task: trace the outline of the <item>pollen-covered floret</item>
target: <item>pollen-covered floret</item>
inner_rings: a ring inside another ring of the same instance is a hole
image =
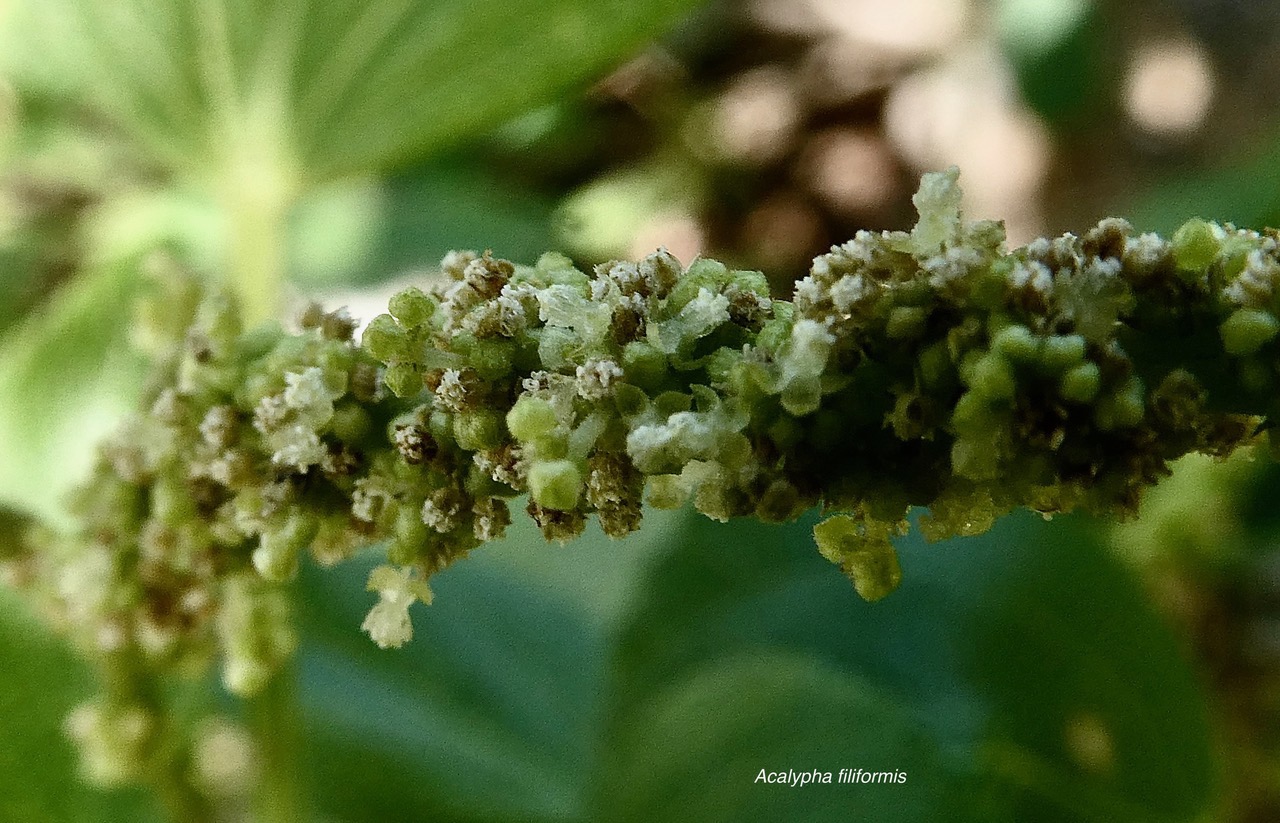
[[[576,386],[579,396],[587,400],[597,401],[608,397],[615,382],[624,378],[624,371],[612,360],[590,360],[576,369]]]
[[[361,627],[381,649],[400,648],[412,638],[412,624],[407,610],[417,601],[430,605],[432,594],[425,581],[417,577],[412,568],[400,568],[384,565],[376,568],[370,573],[367,589],[378,594],[378,603],[370,610]]]

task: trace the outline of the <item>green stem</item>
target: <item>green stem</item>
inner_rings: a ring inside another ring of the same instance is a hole
[[[254,76],[237,82],[225,10],[220,3],[201,3],[198,8],[201,78],[209,97],[213,124],[210,136],[216,160],[214,186],[220,193],[229,221],[229,284],[239,299],[248,326],[276,317],[283,289],[287,250],[285,221],[298,189],[296,165],[288,148],[288,129],[282,117],[282,85],[271,76]]]
[[[301,750],[301,723],[297,700],[298,676],[295,668],[289,667],[276,673],[262,692],[250,701],[249,718],[260,761],[254,819],[259,823],[293,823],[308,819],[299,754]]]
[[[109,699],[128,705],[141,703],[155,720],[146,759],[145,780],[169,818],[176,823],[211,823],[217,818],[208,800],[191,781],[190,744],[190,729],[182,727],[177,720],[156,676],[146,669],[136,648],[128,647],[103,659],[103,680]]]
[[[239,299],[246,325],[251,327],[278,315],[284,286],[287,257],[287,217],[293,198],[293,187],[279,172],[279,166],[265,158],[257,162],[242,158],[230,174],[224,201],[228,217],[229,241],[229,285]]]
[[[207,800],[195,790],[185,775],[186,760],[167,756],[152,773],[149,785],[165,811],[168,818],[176,823],[212,823],[216,818]]]

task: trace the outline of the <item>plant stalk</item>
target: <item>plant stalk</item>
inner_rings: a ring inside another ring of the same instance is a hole
[[[156,720],[146,755],[145,780],[170,820],[183,823],[212,823],[217,819],[214,810],[206,797],[196,787],[191,780],[189,728],[182,728],[156,677],[147,671],[136,648],[129,647],[104,657],[102,675],[109,699],[126,705],[142,704]]]
[[[228,219],[229,239],[228,284],[238,298],[246,326],[251,327],[278,316],[285,282],[287,259],[287,218],[293,199],[292,187],[279,174],[274,164],[242,162],[230,176],[235,182],[230,185],[224,198]]]
[[[258,823],[296,823],[309,819],[300,759],[302,729],[298,701],[298,675],[296,666],[289,666],[275,673],[263,691],[249,702],[249,719],[259,758],[254,820]]]

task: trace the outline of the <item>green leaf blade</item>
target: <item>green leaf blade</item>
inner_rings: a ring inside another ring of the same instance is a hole
[[[20,0],[0,23],[0,67],[19,82],[51,90],[107,114],[182,171],[216,179],[244,152],[243,139],[279,142],[260,151],[282,165],[297,164],[278,172],[312,183],[400,166],[455,146],[509,118],[589,81],[666,29],[698,4],[693,0],[649,0],[645,2],[570,0],[352,0],[267,2],[260,0],[163,1],[152,4],[98,0]]]

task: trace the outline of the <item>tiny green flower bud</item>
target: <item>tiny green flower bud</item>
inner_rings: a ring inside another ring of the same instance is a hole
[[[558,327],[546,327],[538,330],[538,355],[541,365],[547,369],[558,370],[574,365],[575,358],[582,352],[582,339],[570,329]]]
[[[409,287],[394,295],[390,300],[388,306],[389,312],[407,328],[416,328],[426,323],[434,313],[437,307],[436,301],[424,293],[417,287]]]
[[[728,285],[743,291],[748,291],[765,298],[769,298],[771,293],[767,277],[762,272],[754,270],[734,270],[729,273]]]
[[[250,573],[230,576],[223,584],[223,602],[218,614],[216,626],[225,657],[222,680],[230,691],[242,697],[248,697],[260,691],[280,665],[292,655],[297,645],[297,638],[284,589]]]
[[[531,496],[538,505],[548,509],[567,511],[575,509],[578,504],[584,486],[582,474],[574,463],[568,460],[552,460],[535,463],[529,468],[528,481]]]
[[[959,434],[981,434],[988,433],[994,429],[997,417],[986,397],[974,391],[970,391],[962,395],[958,400],[952,414],[952,428]]]
[[[219,295],[205,300],[198,308],[193,329],[199,332],[203,344],[209,346],[209,352],[217,361],[228,357],[235,351],[237,339],[242,331],[239,308],[229,297]]]
[[[535,270],[539,280],[547,285],[564,285],[569,286],[580,292],[585,296],[589,291],[590,278],[574,266],[571,259],[562,254],[554,252],[547,252],[540,257],[535,266]]]
[[[1069,369],[1063,376],[1059,384],[1059,394],[1066,400],[1078,403],[1089,403],[1097,396],[1100,386],[1100,371],[1098,365],[1092,362],[1085,362]]]
[[[1060,374],[1067,369],[1080,363],[1084,360],[1086,352],[1086,341],[1080,334],[1050,336],[1044,340],[1039,359],[1039,365],[1042,372],[1048,375]]]
[[[407,504],[401,504],[397,509],[392,532],[392,538],[389,543],[387,551],[388,560],[399,565],[410,565],[416,561],[420,552],[428,544],[431,534],[418,508]]]
[[[249,372],[236,392],[236,402],[242,409],[251,409],[257,406],[264,398],[279,393],[283,388],[282,375],[256,372]]]
[[[975,306],[988,310],[994,310],[1002,306],[1004,302],[1008,280],[1015,267],[1015,263],[1011,258],[1003,257],[995,260],[985,269],[975,272],[971,275],[970,290],[970,300]]]
[[[756,506],[755,513],[763,522],[782,523],[794,519],[802,509],[802,502],[795,486],[789,482],[778,480],[771,484],[762,495]]]
[[[805,375],[792,380],[783,388],[780,398],[783,407],[791,414],[798,417],[805,416],[814,412],[820,407],[822,395],[820,377]]]
[[[669,374],[667,356],[651,343],[642,340],[628,343],[623,349],[621,363],[627,382],[645,389],[653,390],[660,387]]]
[[[432,411],[427,421],[429,434],[440,444],[455,444],[451,414],[437,409]]]
[[[705,359],[705,367],[708,377],[712,384],[727,385],[740,385],[736,380],[735,375],[739,372],[743,359],[742,351],[722,346]]]
[[[661,416],[665,417],[682,412],[690,411],[693,406],[693,395],[675,391],[666,391],[654,397],[654,406]]]
[[[694,492],[694,506],[697,511],[710,519],[725,523],[736,514],[743,514],[751,510],[740,511],[737,505],[740,496],[729,484],[721,468],[716,464],[712,464],[712,470]]]
[[[517,345],[513,340],[501,338],[490,338],[475,341],[470,352],[470,364],[484,381],[495,381],[503,378],[511,373],[515,357]]]
[[[701,290],[705,289],[712,294],[719,294],[730,281],[732,275],[724,264],[708,258],[698,258],[689,266],[684,275],[677,283],[667,300],[667,309],[674,314],[679,313],[684,307],[698,296]]]
[[[950,355],[945,341],[940,341],[923,349],[918,356],[918,362],[921,380],[926,387],[933,388],[940,386],[946,379],[952,368]]]
[[[423,390],[423,383],[422,376],[417,367],[409,363],[395,363],[387,368],[383,378],[384,385],[394,394],[398,397],[410,398],[415,396]]]
[[[1246,390],[1259,393],[1268,391],[1273,387],[1275,375],[1269,365],[1260,358],[1247,358],[1240,363],[1240,373],[1241,383]]]
[[[354,350],[345,346],[328,346],[319,353],[317,359],[323,383],[334,400],[347,392],[350,380],[350,373],[355,364]]]
[[[319,529],[319,520],[314,515],[296,508],[289,515],[281,527],[265,531],[252,555],[253,564],[264,579],[275,581],[290,580],[297,572],[299,556],[311,543]]]
[[[151,515],[157,520],[171,526],[179,526],[195,517],[195,506],[183,481],[169,474],[162,474],[155,478],[151,490]]]
[[[631,420],[638,417],[646,412],[650,405],[648,395],[641,389],[628,383],[622,383],[617,386],[613,394],[614,403],[619,413],[624,420]]]
[[[876,601],[891,593],[900,584],[902,574],[896,551],[888,540],[866,537],[863,525],[848,515],[835,515],[814,527],[814,537],[820,551],[827,559],[839,565],[851,579],[859,596],[868,601]]]
[[[79,747],[81,758],[81,768],[86,778],[102,788],[112,788],[126,784],[144,775],[147,768],[147,743],[156,733],[156,718],[142,706],[128,705],[114,705],[104,701],[79,705],[66,718],[66,732]]]
[[[362,334],[362,345],[373,357],[385,363],[389,363],[393,361],[410,359],[412,354],[409,336],[390,314],[383,314],[374,318]]]
[[[1042,340],[1022,324],[1011,324],[998,331],[992,339],[991,349],[1016,364],[1023,365],[1033,363],[1039,358],[1042,347]]]
[[[508,429],[516,440],[522,443],[532,442],[551,434],[559,424],[558,418],[551,403],[541,398],[526,394],[519,397],[512,409],[508,412],[506,420]]]
[[[682,508],[689,499],[689,490],[684,484],[680,475],[670,474],[650,476],[646,491],[646,498],[649,505],[659,510],[676,510]]]
[[[992,401],[1010,400],[1014,397],[1016,390],[1016,380],[1008,360],[998,354],[991,352],[981,357],[974,365],[969,376],[970,387],[973,392]]]
[[[334,414],[330,421],[330,429],[339,439],[346,443],[354,443],[358,442],[367,436],[371,428],[371,420],[368,412],[360,405],[353,402],[344,401],[335,407]]]
[[[773,301],[773,317],[765,323],[756,338],[756,346],[760,349],[767,352],[775,352],[791,338],[795,312],[794,304],[783,301]]]
[[[795,418],[782,414],[768,429],[768,434],[770,438],[779,449],[788,450],[795,448],[804,435],[804,428]]]
[[[1221,325],[1219,330],[1226,351],[1233,356],[1246,356],[1256,352],[1280,333],[1280,321],[1271,313],[1256,309],[1237,309]]]
[[[927,313],[924,308],[913,306],[897,306],[890,313],[886,328],[886,334],[890,339],[899,340],[908,340],[917,338],[924,333],[927,317]]]
[[[460,448],[470,451],[476,451],[497,447],[503,440],[502,419],[498,412],[490,409],[480,409],[478,410],[461,412],[454,416],[453,429],[456,442]]]
[[[1255,242],[1249,239],[1237,236],[1228,236],[1221,244],[1219,252],[1223,279],[1228,282],[1238,276],[1246,266],[1250,253],[1254,251],[1256,247]]]
[[[993,448],[989,437],[981,439],[958,439],[952,444],[951,457],[952,469],[958,476],[977,481],[992,480],[1000,476],[999,453]]]
[[[1094,422],[1101,430],[1108,431],[1135,426],[1141,422],[1145,414],[1145,387],[1139,378],[1132,376],[1112,394],[1104,395],[1097,400],[1094,412]]]
[[[1194,280],[1212,264],[1219,253],[1220,244],[1210,223],[1198,218],[1194,218],[1184,223],[1172,236],[1172,250],[1176,267],[1183,279]]]

